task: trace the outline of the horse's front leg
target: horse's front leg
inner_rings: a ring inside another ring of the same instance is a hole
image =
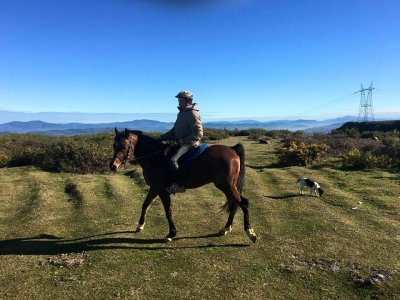
[[[139,219],[138,223],[135,230],[135,233],[139,233],[140,232],[144,229],[145,223],[145,219],[147,211],[149,207],[157,196],[157,193],[151,187],[142,205],[142,209],[140,218]]]
[[[169,194],[165,191],[160,194],[159,195],[163,204],[167,220],[168,220],[169,230],[169,232],[165,239],[166,242],[171,242],[172,240],[176,235],[176,229],[174,223],[173,224],[171,205],[171,199]]]

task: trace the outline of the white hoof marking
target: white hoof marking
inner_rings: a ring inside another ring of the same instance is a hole
[[[228,226],[230,227],[222,227],[219,232],[220,235],[223,236],[232,231],[232,226]]]
[[[145,224],[146,223],[140,224],[138,223],[134,232],[137,233],[141,232],[144,228]]]
[[[255,233],[253,228],[248,228],[250,229],[246,230],[246,232],[251,241],[255,243],[257,239],[257,237]]]

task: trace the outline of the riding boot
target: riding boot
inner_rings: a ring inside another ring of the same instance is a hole
[[[179,169],[178,161],[180,157],[184,155],[186,152],[190,150],[191,146],[189,145],[180,145],[180,146],[176,152],[171,158],[170,160],[169,169],[171,170],[172,184],[169,188],[168,186],[166,190],[173,194],[177,192],[182,192],[186,190],[183,186],[183,177],[181,172]]]
[[[169,167],[171,179],[169,182],[170,183],[167,187],[166,190],[171,194],[180,193],[185,191],[182,173],[177,164],[173,162],[172,161]]]

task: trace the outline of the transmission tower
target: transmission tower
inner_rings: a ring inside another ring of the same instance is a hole
[[[359,113],[358,118],[358,122],[365,122],[374,121],[373,103],[372,100],[372,92],[375,88],[372,87],[372,81],[369,88],[363,88],[363,86],[361,83],[361,89],[355,93],[360,93],[361,97],[360,102]],[[367,95],[365,95],[366,91],[368,91]]]

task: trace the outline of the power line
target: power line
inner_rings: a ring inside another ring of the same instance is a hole
[[[320,105],[316,106],[301,113],[295,116],[298,118],[300,118],[311,114],[312,113],[318,112],[321,111],[321,110],[331,106],[343,101],[347,101],[348,100],[353,99],[357,96],[353,93],[348,95],[340,97],[341,98],[336,98]]]

